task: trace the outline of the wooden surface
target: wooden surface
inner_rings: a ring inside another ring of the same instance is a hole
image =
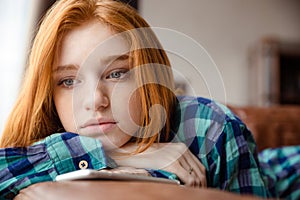
[[[37,199],[50,200],[57,200],[61,199],[66,200],[87,200],[85,199],[92,200],[96,199],[115,200],[119,199],[142,200],[165,199],[180,200],[189,199],[187,200],[199,199],[203,200],[203,199],[226,200],[228,199],[233,200],[247,200],[256,199],[258,198],[247,196],[242,196],[235,194],[214,189],[208,189],[190,188],[183,186],[160,183],[146,182],[104,181],[101,181],[76,181],[54,182],[46,182],[35,184],[27,188],[22,190],[15,200],[33,200]]]

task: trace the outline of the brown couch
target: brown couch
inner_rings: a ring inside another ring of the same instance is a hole
[[[284,106],[262,107],[247,107],[227,106],[241,119],[242,119],[253,134],[258,146],[259,151],[267,148],[284,146],[293,145],[300,145],[300,106]]]
[[[222,199],[226,200],[243,199],[256,199],[255,197],[243,196],[213,189],[196,189],[166,184],[162,184],[142,182],[125,182],[103,181],[69,181],[65,182],[48,182],[35,184],[21,191],[16,199],[20,200],[35,199],[88,199],[168,199]],[[276,147],[290,145],[300,145],[300,106],[285,106],[264,108],[256,107],[243,107],[229,106],[236,115],[241,118],[252,132],[260,150],[270,147]]]
[[[250,200],[261,199],[256,197],[245,195],[240,195],[214,189],[202,189],[168,184],[148,182],[112,181],[68,181],[64,182],[46,182],[33,185],[21,191],[19,195],[14,200],[84,200],[102,200],[100,199],[109,200],[150,200],[181,200],[185,199],[192,200],[204,199],[225,200]]]

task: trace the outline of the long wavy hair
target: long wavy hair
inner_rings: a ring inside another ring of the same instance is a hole
[[[108,24],[115,33],[120,33],[141,28],[150,28],[147,23],[134,9],[127,5],[113,0],[59,0],[49,10],[43,19],[32,46],[28,64],[20,93],[13,109],[8,119],[2,135],[0,147],[27,146],[54,133],[64,131],[63,127],[60,121],[53,101],[52,74],[52,67],[59,47],[63,37],[71,30],[85,23],[90,20],[96,19],[103,23]],[[127,34],[131,44],[131,57],[132,67],[137,67],[136,74],[138,85],[142,85],[138,89],[141,98],[142,112],[142,125],[146,127],[136,138],[138,145],[137,152],[141,152],[150,146],[154,142],[159,140],[160,134],[164,134],[164,138],[167,138],[171,128],[170,118],[176,102],[176,98],[173,92],[174,86],[173,74],[170,68],[170,63],[166,54],[158,40],[153,32],[148,29],[145,31],[138,31],[138,34]],[[163,115],[159,110],[155,115],[156,123],[151,123],[151,119],[149,115],[149,110],[154,104],[158,104],[164,107],[166,116],[164,125],[162,130],[157,131],[154,127],[161,127],[161,124],[155,124],[162,121]],[[142,65],[155,63],[160,65],[152,65],[155,67],[146,68],[138,67]]]

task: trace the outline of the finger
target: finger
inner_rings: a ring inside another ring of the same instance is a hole
[[[186,178],[187,176],[187,181],[189,186],[196,187],[200,185],[200,179],[197,174],[196,174],[193,172],[195,167],[192,167],[190,163],[189,165],[189,160],[192,158],[187,158],[187,155],[183,155],[182,157],[178,159],[178,161],[185,173],[184,173]],[[197,165],[192,164],[195,166]],[[193,159],[192,162],[194,162]],[[190,182],[192,183],[189,183]]]
[[[206,174],[206,170],[205,166],[201,163],[197,157],[190,152],[188,152],[188,153],[191,158],[191,160],[192,160],[194,161],[190,163],[191,167],[193,167],[194,171],[200,179],[201,181],[201,186],[203,187],[207,187]]]
[[[183,169],[185,169],[185,171],[189,172],[192,168],[193,167],[189,164],[188,160],[191,158],[186,158],[187,154],[185,153],[177,160]]]
[[[187,160],[185,160],[186,155],[183,155],[183,156],[171,165],[170,166],[165,168],[165,170],[173,173],[176,174],[181,181],[182,182],[187,186],[194,187],[200,187],[201,185],[201,180],[194,172],[190,172],[191,167],[188,165]]]
[[[206,187],[206,173],[205,168],[197,158],[189,151],[187,152],[186,152],[184,156],[185,162],[186,164],[180,160],[186,167],[186,165],[190,168],[187,168],[185,167],[190,174],[195,176],[196,178],[196,183],[195,187]]]
[[[194,186],[195,185],[195,181],[196,177],[193,175],[189,174],[187,170],[182,166],[179,160],[176,161],[171,165],[165,168],[164,170],[171,172],[177,175],[177,176],[180,180],[180,181],[184,183],[184,185],[190,186]]]

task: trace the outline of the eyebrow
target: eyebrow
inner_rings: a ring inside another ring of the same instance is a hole
[[[51,71],[54,73],[58,73],[64,71],[73,70],[77,71],[80,67],[77,65],[72,64],[69,64],[65,65],[58,66],[54,69]]]
[[[65,71],[72,71],[70,70],[78,71],[80,67],[80,66],[73,64],[69,64],[65,65],[57,66],[54,70],[53,68],[52,73],[59,73]],[[124,54],[120,55],[114,55],[106,57],[104,60],[106,63],[110,63],[110,64],[117,61],[121,61],[129,59],[129,55],[127,54]]]
[[[109,56],[106,58],[105,58],[104,62],[107,63],[112,63],[116,61],[119,61],[128,60],[130,56],[127,54],[123,54],[121,55],[115,55]]]

